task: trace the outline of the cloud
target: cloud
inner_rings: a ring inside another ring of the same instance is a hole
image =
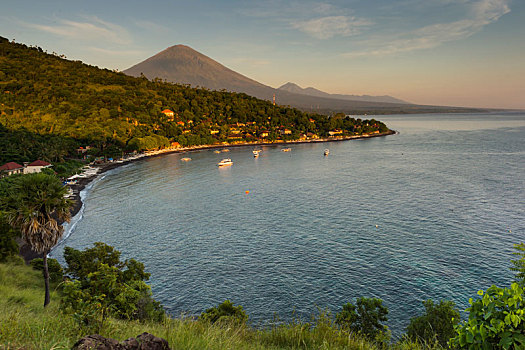
[[[432,24],[403,34],[398,38],[389,40],[388,42],[383,41],[369,42],[370,49],[345,53],[343,56],[350,58],[368,56],[381,56],[437,47],[447,42],[461,40],[469,37],[480,31],[487,25],[496,21],[502,16],[510,12],[508,4],[508,0],[482,0],[469,3],[467,18],[453,22]]]
[[[497,20],[503,15],[509,13],[510,9],[508,5],[508,0],[483,0],[473,3],[471,9],[472,13],[475,19],[483,22],[483,24],[488,24]]]
[[[47,25],[31,23],[23,23],[25,26],[66,38],[69,38],[81,41],[92,41],[126,45],[131,43],[132,39],[126,29],[118,25],[107,22],[102,20],[97,17],[84,17],[85,21],[79,21],[65,20],[63,19],[57,20],[57,24],[51,25]]]
[[[265,20],[279,26],[284,25],[287,29],[292,28],[303,32],[313,37],[320,39],[327,39],[336,36],[351,36],[359,33],[362,28],[371,24],[371,21],[353,16],[353,10],[349,8],[343,8],[324,2],[306,0],[298,1],[272,0],[258,2],[250,7],[238,9],[237,12],[241,15]]]
[[[344,16],[328,16],[305,21],[297,21],[292,24],[293,27],[307,34],[319,39],[328,39],[337,36],[351,36],[360,33],[361,28],[373,24],[370,21],[363,19],[356,18],[352,16]]]
[[[333,15],[341,12],[342,11],[333,5],[322,2],[304,0],[298,1],[276,0],[265,0],[267,1],[251,2],[247,2],[247,6],[236,9],[237,12],[241,15],[255,18],[288,20],[288,22],[292,19],[312,17],[312,14],[324,16],[329,15]]]

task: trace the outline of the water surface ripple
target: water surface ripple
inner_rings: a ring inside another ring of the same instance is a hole
[[[270,321],[276,312],[283,319],[290,319],[294,310],[305,319],[318,307],[339,311],[343,304],[361,296],[382,298],[390,311],[388,323],[396,336],[403,332],[410,318],[422,311],[421,300],[446,298],[455,301],[463,310],[477,290],[494,284],[507,285],[513,277],[509,269],[513,243],[525,241],[525,193],[525,115],[424,115],[379,117],[401,134],[381,138],[324,144],[292,145],[292,152],[280,152],[280,146],[264,147],[260,157],[254,160],[250,148],[232,148],[228,155],[204,151],[191,153],[192,162],[180,162],[185,155],[175,154],[147,160],[114,170],[95,184],[86,197],[83,215],[71,234],[51,255],[61,259],[64,244],[80,249],[102,241],[114,246],[127,258],[135,258],[145,263],[155,296],[173,316],[182,313],[196,314],[227,299],[243,306],[256,325]],[[231,157],[235,165],[220,170],[215,164],[225,156]],[[331,155],[324,157],[323,150],[328,147]]]

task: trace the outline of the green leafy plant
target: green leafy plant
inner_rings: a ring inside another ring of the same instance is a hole
[[[382,300],[377,298],[368,298],[362,297],[357,299],[356,305],[349,303],[343,305],[343,310],[336,315],[336,324],[339,325],[342,329],[350,332],[362,334],[369,339],[383,343],[388,340],[389,336],[388,327],[381,322],[387,322],[388,309],[382,304]]]
[[[457,335],[449,341],[450,347],[462,349],[525,349],[525,316],[524,291],[517,283],[513,283],[510,288],[499,288],[494,285],[488,288],[486,292],[482,290],[478,291],[478,295],[482,297],[477,300],[469,299],[470,307],[466,309],[469,313],[468,321],[462,323],[456,326]]]
[[[73,281],[69,280],[64,284],[61,308],[64,312],[71,314],[80,327],[80,328],[89,333],[98,333],[104,328],[104,324],[111,310],[110,305],[107,304],[105,295],[103,294],[92,295],[89,290],[83,289],[82,288],[78,280]]]
[[[15,237],[20,233],[12,228],[2,216],[2,214],[0,211],[0,262],[5,262],[11,257],[18,254],[18,249],[19,249],[18,245],[15,240]]]
[[[64,309],[83,316],[85,310],[82,303],[89,303],[97,297],[95,305],[102,304],[99,308],[88,308],[88,315],[92,315],[92,310],[100,309],[102,322],[108,314],[124,319],[132,319],[161,321],[165,318],[165,313],[161,305],[152,298],[151,288],[145,283],[149,278],[150,274],[145,272],[143,264],[133,259],[121,261],[119,251],[110,246],[100,242],[96,242],[93,247],[80,251],[69,247],[65,247],[64,256],[68,265],[66,272],[75,283],[66,285],[71,296],[64,299]]]
[[[513,255],[519,258],[515,260],[511,260],[512,266],[509,270],[516,272],[515,276],[515,280],[521,287],[525,286],[525,243],[514,244],[515,253],[513,251]]]
[[[199,320],[206,322],[215,323],[219,322],[222,323],[227,323],[246,324],[248,319],[248,315],[244,311],[242,306],[236,306],[229,300],[227,300],[217,306],[208,309],[200,315]]]
[[[431,300],[427,300],[422,302],[426,310],[423,315],[411,318],[410,322],[407,328],[407,335],[410,340],[419,342],[425,344],[431,344],[436,343],[445,348],[449,339],[455,336],[456,332],[454,326],[458,324],[460,320],[460,314],[453,301],[442,300],[436,304]]]

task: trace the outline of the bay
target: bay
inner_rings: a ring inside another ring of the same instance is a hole
[[[319,308],[338,312],[344,304],[361,296],[382,298],[390,311],[388,324],[396,337],[403,333],[410,319],[422,311],[421,301],[429,298],[454,300],[463,311],[477,291],[493,284],[504,286],[511,282],[513,275],[509,270],[513,244],[525,241],[525,113],[469,115],[402,115],[376,117],[400,134],[378,138],[328,143],[291,145],[292,152],[281,152],[282,146],[264,146],[259,159],[252,156],[252,147],[231,148],[229,153],[216,154],[210,150],[147,159],[108,172],[84,193],[84,209],[69,228],[69,237],[58,245],[51,255],[61,261],[64,245],[82,249],[101,241],[116,247],[124,258],[135,258],[146,265],[154,295],[172,315],[195,315],[227,299],[243,306],[255,325],[265,325],[277,314],[284,320],[300,317],[306,320]],[[217,162],[224,157],[232,158],[234,166],[218,169]],[[185,155],[193,159],[189,162],[180,162]],[[331,149],[329,156],[322,156],[325,148]]]

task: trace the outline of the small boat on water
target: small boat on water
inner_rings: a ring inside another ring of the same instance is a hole
[[[219,154],[222,152],[219,150],[215,150],[214,153]]]
[[[222,152],[228,152],[231,150],[227,149],[222,149]]]
[[[226,166],[230,166],[234,164],[233,163],[231,159],[227,158],[223,159],[217,164],[220,167]]]
[[[183,157],[185,158],[181,158],[181,161],[185,161],[185,162],[189,161],[193,160],[192,159],[188,157]]]
[[[280,150],[283,152],[290,152],[291,150],[291,148],[284,148]]]
[[[253,150],[252,152],[255,158],[256,156],[256,158],[259,157],[260,153],[260,152],[263,150]]]
[[[324,155],[326,156],[329,155],[330,152],[329,149],[325,149],[324,151]]]

